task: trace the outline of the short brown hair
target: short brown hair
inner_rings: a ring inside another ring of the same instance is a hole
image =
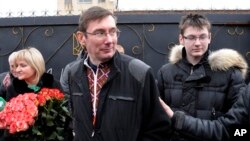
[[[112,12],[108,10],[98,6],[94,6],[81,13],[79,20],[78,29],[79,31],[86,32],[89,22],[99,19],[101,20],[102,19],[110,15],[116,20],[116,18]]]
[[[180,34],[183,35],[186,28],[191,27],[189,26],[195,27],[201,29],[205,26],[207,28],[210,33],[211,31],[211,24],[209,20],[203,15],[197,14],[189,14],[187,15],[182,17],[180,22],[179,25]]]

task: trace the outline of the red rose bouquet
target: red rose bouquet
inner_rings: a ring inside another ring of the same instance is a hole
[[[11,139],[18,140],[38,141],[57,140],[64,140],[65,131],[67,126],[66,120],[70,118],[69,113],[66,107],[67,102],[65,98],[63,93],[61,93],[59,89],[54,89],[42,88],[37,94],[31,93],[20,94],[16,97],[12,98],[9,102],[6,102],[4,109],[0,113],[0,129],[4,129],[8,132]]]

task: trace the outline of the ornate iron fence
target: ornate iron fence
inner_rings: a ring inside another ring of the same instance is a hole
[[[31,46],[38,48],[42,53],[46,61],[47,71],[52,73],[59,79],[63,70],[64,66],[75,59],[81,48],[75,37],[75,32],[77,29],[78,20],[79,16],[72,15],[70,16],[58,16],[36,17],[16,17],[0,18],[0,72],[8,71],[8,64],[7,60],[10,53],[17,50]],[[150,65],[153,69],[155,74],[162,65],[168,62],[167,57],[170,48],[174,45],[178,43],[178,23],[181,16],[186,13],[162,12],[117,12],[118,22],[118,26],[122,33],[119,38],[119,44],[125,48],[125,53],[140,59]],[[207,16],[211,21],[213,25],[212,32],[212,41],[210,47],[213,51],[220,48],[231,48],[241,52],[250,65],[250,13],[206,13]]]

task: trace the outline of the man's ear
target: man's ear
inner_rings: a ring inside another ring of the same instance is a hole
[[[180,33],[179,35],[179,42],[182,46],[184,42],[184,39],[182,35]]]
[[[86,38],[83,32],[79,31],[77,31],[76,36],[76,37],[78,41],[81,45],[85,46],[85,42]]]

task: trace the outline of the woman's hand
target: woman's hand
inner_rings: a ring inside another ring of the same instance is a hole
[[[160,102],[163,108],[169,117],[172,118],[174,113],[168,105],[159,97]]]

